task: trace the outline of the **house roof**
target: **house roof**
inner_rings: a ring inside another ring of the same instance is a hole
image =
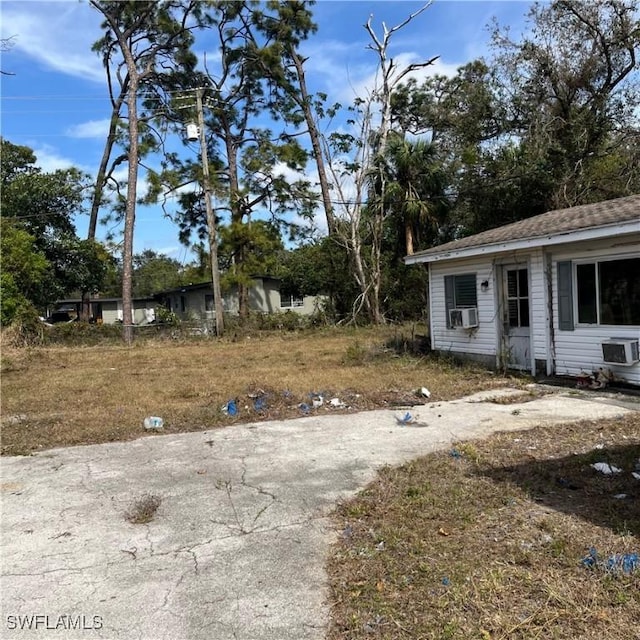
[[[410,264],[456,258],[528,247],[556,244],[573,241],[640,231],[640,194],[622,198],[552,211],[456,240],[414,254],[405,258],[405,263]]]
[[[192,291],[203,290],[212,291],[212,280],[194,284],[184,285],[161,291],[155,294],[155,297],[171,294],[182,293]],[[280,281],[280,279],[273,276],[252,274],[250,277],[253,281],[262,280],[262,281],[267,280]]]
[[[121,302],[123,297],[107,297],[93,296],[89,298],[89,302],[93,303],[108,302]],[[71,305],[82,303],[82,298],[68,298],[66,299],[61,299],[57,300],[50,306]],[[133,297],[132,302],[151,302],[156,299],[152,296],[143,296],[141,297]]]

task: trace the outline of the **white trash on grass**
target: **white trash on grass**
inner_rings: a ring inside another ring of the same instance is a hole
[[[621,469],[607,463],[602,462],[598,462],[591,465],[591,467],[600,472],[606,475],[610,475],[620,473]]]
[[[145,430],[159,430],[163,428],[164,424],[163,419],[157,416],[149,416],[144,419],[143,423]]]

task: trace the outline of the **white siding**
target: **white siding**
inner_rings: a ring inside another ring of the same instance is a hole
[[[497,360],[500,348],[503,317],[501,277],[503,265],[520,265],[529,269],[530,327],[533,359],[548,363],[547,368],[551,373],[551,357],[549,351],[550,338],[548,333],[549,315],[547,276],[547,257],[541,248],[524,252],[496,255],[492,259],[487,257],[430,264],[431,278],[430,287],[432,319],[431,326],[433,348],[438,350],[494,356]],[[479,320],[479,328],[472,331],[448,329],[446,325],[444,276],[464,273],[476,273]],[[488,280],[490,284],[488,291],[482,291],[480,285],[483,280]],[[532,359],[530,364],[533,371],[535,365]]]
[[[437,350],[482,355],[495,356],[497,335],[496,326],[496,289],[493,277],[494,268],[491,261],[484,259],[480,261],[469,260],[443,263],[432,263],[430,267],[431,332],[432,347]],[[475,273],[478,308],[479,327],[472,329],[448,329],[447,324],[444,277],[448,275],[464,274]],[[488,280],[490,285],[487,291],[481,291],[480,282]]]
[[[545,250],[541,248],[515,253],[503,253],[466,259],[439,261],[430,264],[430,316],[432,345],[435,350],[449,351],[462,355],[466,353],[477,355],[494,356],[499,352],[499,338],[503,321],[501,307],[499,303],[501,290],[498,281],[501,276],[501,265],[526,264],[529,269],[531,334],[533,356],[535,360],[547,362],[547,373],[576,376],[582,371],[592,371],[602,367],[609,368],[618,379],[640,386],[640,362],[631,366],[605,365],[602,356],[601,343],[611,337],[640,339],[640,326],[581,326],[576,323],[574,332],[558,330],[557,261],[586,259],[591,260],[607,257],[640,257],[640,234],[619,237],[554,246]],[[475,272],[476,279],[479,319],[479,327],[473,330],[447,329],[444,276]],[[489,291],[481,291],[480,284],[484,279],[490,282]],[[549,274],[551,278],[551,311],[549,303]]]
[[[548,350],[548,329],[549,324],[548,293],[546,267],[546,256],[540,248],[529,256],[529,292],[532,348],[535,360],[547,360]]]
[[[567,260],[594,259],[616,256],[625,257],[640,257],[640,237],[626,238],[624,244],[614,238],[605,241],[585,243],[573,246],[558,247],[553,253],[553,325],[555,329],[555,372],[560,375],[577,375],[584,371],[591,372],[602,367],[611,370],[616,378],[634,384],[640,385],[640,362],[630,366],[604,364],[601,347],[601,342],[612,337],[640,339],[640,326],[617,326],[579,325],[574,312],[574,331],[562,331],[558,330],[557,262]]]

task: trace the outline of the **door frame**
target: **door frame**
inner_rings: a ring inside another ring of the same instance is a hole
[[[497,288],[498,299],[497,303],[498,351],[497,356],[498,366],[502,369],[512,369],[529,372],[533,372],[534,363],[533,350],[532,321],[531,286],[531,267],[527,258],[521,261],[515,260],[499,264]],[[527,269],[528,312],[529,316],[528,337],[528,357],[527,362],[521,365],[512,361],[509,356],[511,352],[508,342],[509,334],[507,295],[505,284],[508,270]]]

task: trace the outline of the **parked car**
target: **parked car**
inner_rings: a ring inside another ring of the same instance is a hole
[[[68,323],[73,322],[78,320],[77,316],[68,311],[55,311],[48,317],[44,321],[48,324],[52,325],[62,323]]]

